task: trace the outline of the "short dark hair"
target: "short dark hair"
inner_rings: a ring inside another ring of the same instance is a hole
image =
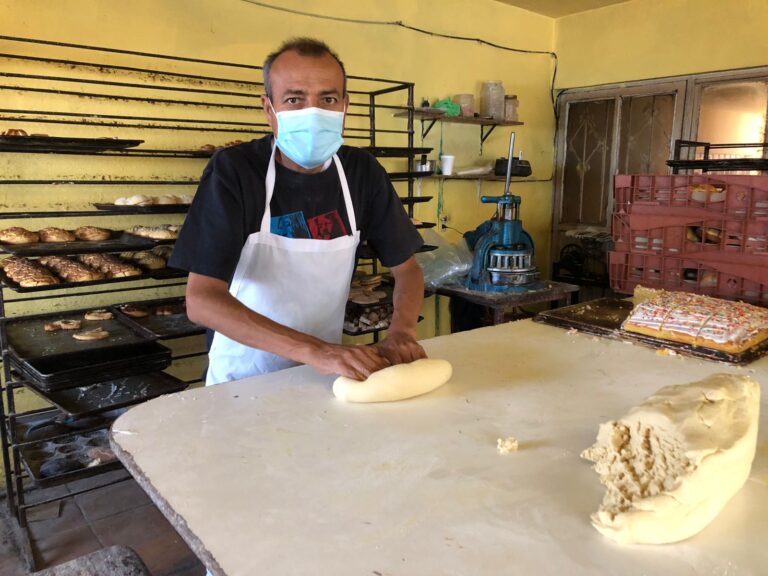
[[[270,69],[275,60],[282,54],[289,51],[294,51],[302,56],[317,57],[321,57],[328,53],[339,65],[341,69],[343,77],[343,95],[347,94],[347,81],[345,68],[343,63],[335,52],[324,42],[314,39],[306,37],[299,37],[285,41],[278,50],[268,55],[263,65],[263,75],[265,91],[268,98],[272,100],[272,88],[270,78]]]

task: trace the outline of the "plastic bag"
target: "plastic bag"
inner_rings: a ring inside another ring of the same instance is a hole
[[[454,245],[430,228],[420,231],[426,244],[438,246],[436,250],[415,254],[416,259],[422,268],[424,275],[425,288],[435,288],[442,284],[447,284],[458,279],[461,275],[466,275],[471,267],[473,256],[463,237]]]

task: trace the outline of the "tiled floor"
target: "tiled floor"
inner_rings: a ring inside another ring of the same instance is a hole
[[[33,552],[37,559],[37,570],[65,562],[71,559],[114,544],[127,546],[135,550],[145,563],[153,576],[203,576],[205,569],[140,487],[131,478],[124,481],[61,500],[59,504],[49,504],[32,509],[29,523]],[[127,476],[123,470],[77,482],[47,492],[47,495],[72,493],[92,485],[96,485]],[[0,563],[0,574],[17,575],[25,572],[13,572],[10,562],[6,565]]]

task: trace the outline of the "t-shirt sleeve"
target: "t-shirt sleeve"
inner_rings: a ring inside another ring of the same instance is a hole
[[[410,258],[423,244],[423,239],[409,218],[390,180],[382,166],[371,156],[372,189],[368,227],[365,237],[376,253],[384,266],[391,267],[401,264]]]
[[[204,171],[197,191],[181,230],[169,262],[169,266],[229,282],[234,274],[247,234],[245,229],[243,196],[240,190],[241,184],[235,175],[230,162],[225,154],[216,153]]]

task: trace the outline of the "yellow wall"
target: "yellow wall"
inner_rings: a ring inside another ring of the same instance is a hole
[[[557,88],[568,88],[661,77],[766,65],[768,61],[768,35],[765,30],[768,19],[768,3],[764,0],[634,0],[627,2],[561,18],[556,21],[556,51],[559,57]]]

